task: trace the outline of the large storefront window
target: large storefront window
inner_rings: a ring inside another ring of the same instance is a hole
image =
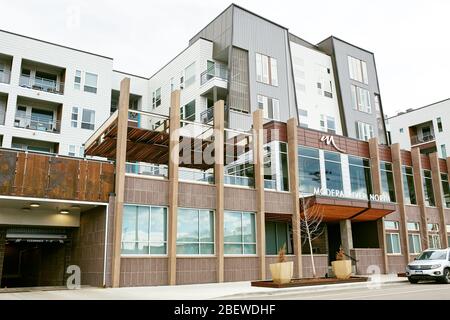
[[[443,193],[443,199],[445,207],[450,208],[450,188],[449,186],[448,175],[443,173],[441,174],[441,178]]]
[[[245,255],[249,254],[253,255],[256,254],[256,235],[255,214],[250,212],[230,211],[224,211],[224,254],[233,255]]]
[[[432,181],[432,175],[430,170],[422,170],[423,176],[423,184],[425,200],[425,204],[428,206],[435,206],[435,201],[433,188]]]
[[[299,188],[300,192],[305,193],[314,193],[315,188],[321,189],[320,161],[319,154],[319,150],[311,148],[303,147],[298,147],[299,175]]]
[[[290,240],[291,239],[290,234],[290,227],[289,223],[283,222],[266,221],[265,225],[266,239],[266,255],[276,255],[280,249],[285,245],[287,254],[292,254],[293,252],[292,244]]]
[[[413,169],[410,167],[406,166],[402,166],[402,176],[403,184],[404,200],[405,204],[411,204],[415,205],[417,203],[416,200],[415,189],[413,173]]]
[[[167,254],[167,208],[162,207],[150,206],[124,205],[122,232],[122,245],[121,254],[154,254]]]
[[[388,220],[384,221],[384,222],[386,233],[386,252],[389,254],[401,254],[400,234],[399,233],[399,222],[397,221],[386,221]]]
[[[214,254],[214,211],[207,210],[187,209],[179,209],[177,219],[177,254],[200,255],[209,255]]]
[[[350,174],[351,190],[353,197],[358,198],[368,198],[368,195],[372,193],[372,186],[371,177],[370,164],[368,159],[361,158],[353,156],[349,156],[349,168]]]
[[[274,141],[264,146],[264,156],[263,160],[264,164],[264,188],[269,189],[284,191],[289,191],[288,157],[287,156],[287,144],[283,142]]]
[[[382,191],[383,195],[387,196],[391,202],[395,202],[396,201],[394,184],[394,179],[392,169],[392,164],[387,162],[380,162],[380,167],[381,181]]]
[[[332,152],[325,151],[324,153],[325,165],[326,187],[331,190],[343,191],[342,169],[341,166],[341,158],[340,154]]]

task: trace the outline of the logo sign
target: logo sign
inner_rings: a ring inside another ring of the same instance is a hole
[[[338,151],[342,153],[346,153],[343,150],[336,146],[333,136],[327,136],[325,135],[320,138],[321,143],[322,142],[325,142],[327,146],[328,145],[331,145]]]
[[[374,194],[369,194],[362,192],[358,192],[344,193],[344,191],[340,190],[331,189],[325,188],[314,188],[314,194],[317,195],[333,197],[346,198],[347,198],[376,201],[381,202],[390,202],[390,199],[388,194],[380,194],[382,195]]]

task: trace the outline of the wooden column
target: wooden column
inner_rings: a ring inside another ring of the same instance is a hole
[[[411,149],[411,154],[413,169],[413,173],[416,195],[417,203],[419,207],[421,215],[421,227],[420,225],[421,235],[422,249],[425,249],[429,247],[428,238],[428,234],[427,223],[428,225],[427,213],[425,203],[424,189],[423,185],[422,168],[420,150],[417,146]]]
[[[289,176],[289,183],[292,202],[293,207],[292,218],[293,239],[293,243],[295,258],[296,272],[298,277],[301,278],[303,274],[302,263],[302,246],[300,224],[300,214],[299,191],[298,162],[298,153],[297,118],[292,118],[287,121],[288,158]]]
[[[177,227],[178,199],[178,178],[179,174],[178,170],[179,166],[179,141],[180,133],[179,135],[180,121],[180,90],[176,90],[171,93],[171,99],[169,125],[169,132],[170,136],[169,145],[169,217],[168,244],[168,275],[169,285],[176,285],[176,249]]]
[[[214,150],[215,160],[214,171],[216,194],[216,212],[215,216],[216,226],[216,245],[217,267],[217,282],[224,282],[224,138],[225,133],[224,128],[224,100],[219,100],[214,105]]]
[[[402,251],[405,255],[405,264],[409,263],[410,256],[409,247],[409,243],[407,223],[408,223],[407,218],[406,209],[404,199],[403,180],[402,167],[402,163],[400,147],[399,143],[391,144],[392,170],[393,170],[394,184],[395,191],[398,210],[399,210],[400,220]]]
[[[381,177],[380,164],[380,159],[378,145],[378,138],[377,137],[369,139],[369,151],[373,191],[371,191],[375,194],[381,195],[382,193]],[[388,273],[389,268],[387,255],[386,248],[386,240],[384,224],[384,218],[381,218],[377,223],[379,238],[380,246],[383,252],[383,260],[385,269],[385,273]]]
[[[435,152],[429,155],[430,163],[432,175],[433,187],[435,199],[436,206],[438,210],[439,214],[439,218],[440,225],[439,230],[441,237],[441,243],[443,248],[448,248],[448,239],[446,233],[446,221],[444,208],[443,193],[440,168],[439,163],[439,159],[438,154],[439,153]]]
[[[258,109],[253,114],[253,148],[255,182],[256,198],[257,210],[256,214],[257,218],[257,241],[258,255],[260,258],[260,279],[264,280],[266,278],[265,265],[266,246],[265,243],[265,211],[264,178],[263,151],[263,140],[264,136],[263,127],[263,121],[262,110]]]
[[[125,179],[126,156],[127,142],[128,112],[130,88],[130,78],[124,78],[120,84],[120,91],[118,111],[116,150],[115,173],[115,191],[114,214],[114,229],[113,242],[112,265],[112,287],[120,287],[121,252],[122,227]]]

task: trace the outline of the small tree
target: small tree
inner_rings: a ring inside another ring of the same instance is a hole
[[[321,236],[324,230],[322,223],[323,219],[323,209],[319,206],[315,206],[311,205],[312,199],[306,199],[306,201],[304,197],[301,197],[303,212],[300,217],[300,229],[302,241],[302,245],[308,242],[312,267],[313,278],[317,277],[312,246],[313,241]]]

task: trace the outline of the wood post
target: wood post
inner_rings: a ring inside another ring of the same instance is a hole
[[[300,214],[299,191],[298,162],[298,153],[297,118],[292,118],[287,121],[288,158],[289,176],[289,183],[291,196],[293,207],[292,218],[293,240],[293,244],[294,250],[296,271],[297,277],[301,278],[303,276],[302,255],[302,246],[300,224]]]
[[[444,208],[445,205],[444,202],[442,183],[441,176],[439,161],[438,152],[433,152],[435,153],[429,154],[430,165],[431,167],[433,186],[436,206],[438,210],[439,214],[439,218],[440,224],[439,231],[441,238],[441,243],[443,248],[448,248],[448,239],[446,233],[446,220]]]
[[[125,186],[125,175],[126,159],[127,139],[128,113],[130,86],[130,78],[124,78],[120,84],[120,91],[118,112],[116,150],[115,173],[115,191],[114,214],[114,228],[113,243],[112,266],[112,287],[120,287],[121,255],[122,221],[123,217],[124,190]]]
[[[265,211],[264,178],[263,149],[263,140],[264,136],[263,127],[263,121],[262,110],[258,108],[253,114],[253,142],[254,150],[253,148],[255,182],[256,198],[257,210],[256,214],[257,224],[257,245],[258,255],[260,258],[260,279],[264,280],[266,277],[265,254],[266,256],[265,235]]]
[[[168,241],[168,277],[169,285],[176,285],[176,249],[177,227],[178,199],[178,178],[179,174],[178,170],[179,166],[179,139],[180,135],[179,131],[180,125],[180,90],[176,90],[171,93],[171,99],[169,125],[169,136],[170,134],[169,143],[169,218]]]
[[[224,124],[224,109],[225,107],[223,99],[214,103],[214,154],[215,160],[214,171],[216,194],[216,212],[215,216],[216,226],[216,245],[217,267],[217,282],[224,282],[224,141],[225,137]]]
[[[420,211],[421,219],[421,235],[422,249],[425,249],[429,247],[428,238],[428,232],[427,223],[428,225],[427,213],[425,203],[425,199],[422,172],[422,167],[420,150],[417,146],[411,149],[411,156],[412,160],[414,181],[416,194],[417,203],[419,207]]]

